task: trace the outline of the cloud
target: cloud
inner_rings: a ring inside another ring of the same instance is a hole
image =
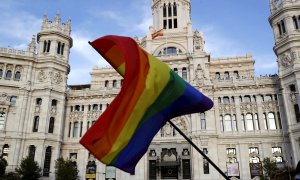
[[[108,64],[102,57],[102,56],[95,51],[89,44],[88,42],[94,40],[91,37],[82,35],[83,33],[78,31],[73,33],[72,34],[73,42],[73,46],[71,50],[73,54],[71,54],[72,58],[76,58],[82,57],[80,58],[82,62],[86,62],[87,60],[88,64],[89,64],[93,66],[97,65],[102,66],[107,66]]]
[[[0,15],[1,19],[0,24],[0,30],[1,36],[3,36],[20,40],[25,40],[29,42],[29,41],[34,34],[40,30],[42,20],[26,12],[20,11],[10,11],[9,9],[2,12],[0,7]]]
[[[218,57],[235,56],[239,56],[243,55],[240,53],[245,51],[241,48],[240,44],[236,41],[227,37],[224,37],[222,33],[217,31],[217,30],[214,26],[208,25],[200,29],[200,31],[202,31],[204,35],[205,42],[205,50],[209,53],[210,53],[212,57]]]

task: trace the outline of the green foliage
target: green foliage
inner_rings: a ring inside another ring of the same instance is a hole
[[[10,172],[6,174],[4,179],[7,180],[21,180],[20,176],[18,176],[20,175],[14,172]]]
[[[56,180],[77,180],[78,178],[78,171],[76,162],[74,162],[68,159],[66,160],[62,159],[64,158],[59,158],[56,160],[55,167],[55,174]]]
[[[2,157],[0,157],[0,177],[3,177],[5,175],[5,171],[8,164],[7,163],[6,159],[5,159]]]
[[[37,162],[32,159],[33,158],[27,157],[21,161],[20,167],[15,169],[18,174],[20,175],[22,180],[38,180],[41,176],[41,171],[42,171]]]
[[[271,161],[270,158],[264,158],[263,163],[264,176],[260,177],[261,180],[278,180],[289,179],[289,178],[291,175],[293,170],[288,167],[285,167],[281,169],[278,168],[275,161]]]

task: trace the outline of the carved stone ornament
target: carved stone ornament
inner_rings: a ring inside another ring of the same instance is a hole
[[[9,97],[6,93],[2,93],[0,96],[0,104],[10,104],[9,101]]]
[[[74,121],[78,121],[82,119],[83,119],[83,112],[71,112],[69,116],[71,122],[73,120]]]
[[[43,71],[45,70],[40,70],[38,74],[38,77],[37,78],[39,82],[45,82],[47,78],[47,76],[45,72]]]
[[[281,58],[280,60],[282,65],[282,66],[287,67],[291,65],[292,63],[292,59],[290,53],[284,53]]]
[[[203,51],[203,47],[205,43],[204,40],[202,33],[200,33],[200,32],[196,30],[194,33],[193,38],[194,46],[195,50],[198,50]]]
[[[61,84],[59,83],[63,82],[63,78],[60,72],[55,73],[52,77],[52,81],[56,84]]]
[[[292,92],[290,94],[290,98],[292,103],[296,103],[297,101],[297,97],[296,93]]]
[[[180,116],[178,117],[174,119],[176,120],[173,121],[176,126],[183,131],[185,131],[186,132],[188,128],[187,129],[187,124],[186,124],[184,116]]]
[[[94,111],[89,111],[87,115],[87,119],[90,120],[96,120],[100,115],[102,111],[100,110],[92,110]]]
[[[265,111],[276,111],[276,106],[277,106],[276,102],[272,101],[268,102],[262,102],[262,109]]]

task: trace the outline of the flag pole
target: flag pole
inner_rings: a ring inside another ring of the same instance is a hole
[[[224,174],[226,173],[222,172],[218,166],[215,165],[213,161],[209,159],[210,158],[206,156],[206,154],[201,151],[192,141],[192,140],[187,137],[174,123],[170,120],[167,121],[180,133],[178,134],[180,134],[196,149],[211,165],[227,180],[231,180]]]

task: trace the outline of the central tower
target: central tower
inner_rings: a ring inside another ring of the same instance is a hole
[[[152,1],[152,5],[153,25],[154,31],[157,31],[161,29],[166,29],[174,31],[183,31],[189,25],[187,24],[191,22],[190,9],[190,0],[154,0]]]

